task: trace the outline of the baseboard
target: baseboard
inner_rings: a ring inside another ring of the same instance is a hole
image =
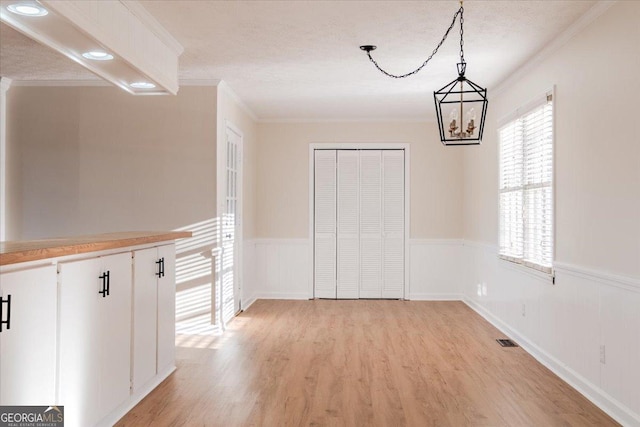
[[[254,300],[263,299],[274,299],[295,300],[307,300],[312,298],[307,292],[299,293],[274,292],[272,293],[259,293],[255,295]]]
[[[632,411],[592,383],[547,353],[489,311],[469,298],[463,296],[462,301],[473,310],[503,333],[517,342],[519,346],[559,377],[618,422],[626,426],[640,426],[640,416]]]
[[[247,310],[257,299],[255,294],[250,297],[242,300],[242,311],[243,311]]]
[[[451,246],[461,246],[465,243],[463,239],[431,239],[409,238],[408,242],[410,246],[415,245],[438,246],[442,245]]]
[[[412,293],[409,298],[409,300],[416,301],[462,301],[462,295],[454,293]]]
[[[310,242],[310,240],[306,238],[256,238],[252,239],[246,239],[245,242],[256,245],[308,245]]]
[[[97,425],[101,427],[113,426],[132,409],[176,370],[175,366],[171,365],[162,372],[157,374],[156,376],[136,392],[129,396],[129,398],[113,411],[101,420]]]

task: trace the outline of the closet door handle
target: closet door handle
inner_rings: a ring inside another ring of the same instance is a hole
[[[10,329],[11,311],[11,295],[9,294],[6,299],[4,298],[0,298],[0,332],[2,332],[2,324],[6,325],[6,329],[8,330]],[[6,304],[7,307],[6,312],[6,320],[4,320],[3,307]]]

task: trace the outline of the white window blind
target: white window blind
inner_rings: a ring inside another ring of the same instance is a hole
[[[499,253],[502,258],[550,273],[553,259],[553,104],[551,94],[529,105],[523,112],[519,111],[499,129],[500,149],[500,241]]]

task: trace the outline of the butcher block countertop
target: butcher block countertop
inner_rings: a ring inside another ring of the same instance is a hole
[[[111,233],[64,238],[58,238],[41,240],[0,242],[0,266],[77,254],[114,249],[191,237],[192,233],[188,231],[175,232],[171,231],[143,231],[141,232],[127,232]]]

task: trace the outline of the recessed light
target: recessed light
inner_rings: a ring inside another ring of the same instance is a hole
[[[93,60],[104,61],[111,60],[114,58],[111,54],[101,51],[90,51],[82,54],[83,57],[87,59]]]
[[[131,87],[137,89],[152,89],[156,87],[156,85],[152,83],[141,81],[139,82],[134,82],[129,85]]]
[[[48,12],[46,9],[35,3],[16,3],[7,6],[8,10],[13,13],[26,16],[44,16],[48,14]]]

